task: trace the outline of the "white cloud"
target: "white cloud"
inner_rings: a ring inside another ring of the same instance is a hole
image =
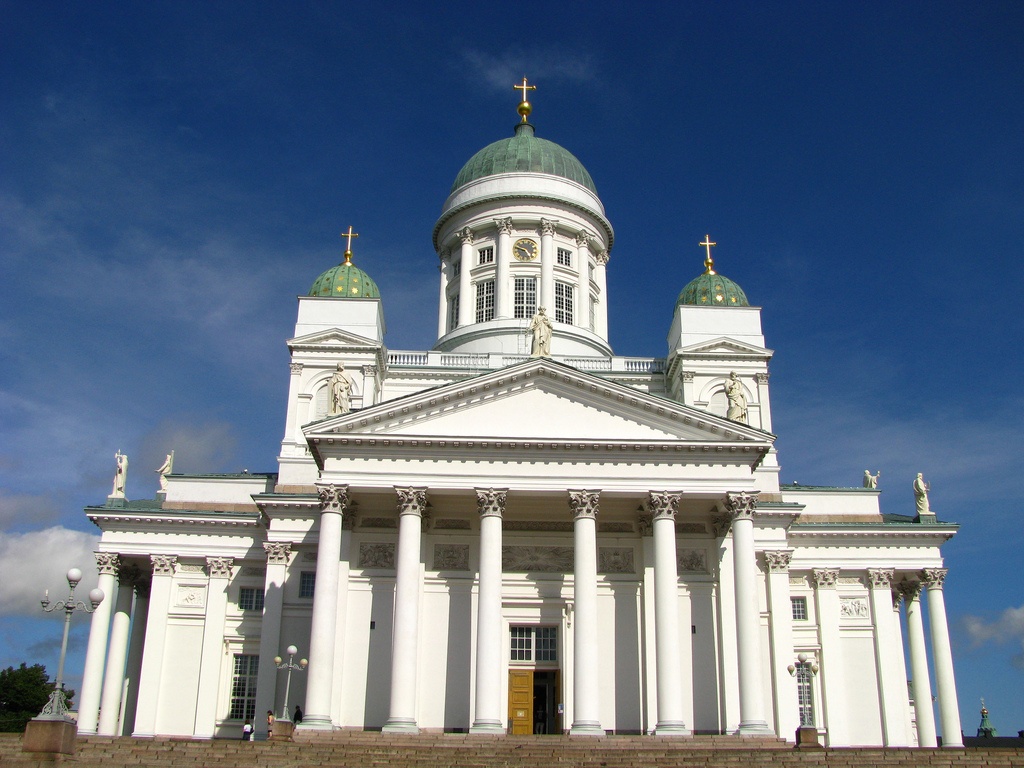
[[[1024,670],[1024,605],[1014,608],[1006,608],[995,620],[989,621],[978,615],[968,615],[964,616],[961,623],[971,641],[973,646],[977,648],[990,643],[1001,644],[1011,642],[1020,645],[1021,651],[1012,658],[1013,665]]]
[[[51,528],[23,533],[0,533],[0,614],[37,615],[40,611],[40,603],[44,590],[48,589],[51,601],[66,598],[68,591],[66,572],[73,567],[79,567],[85,576],[76,590],[76,597],[87,599],[88,592],[98,584],[94,553],[99,536],[61,527]]]
[[[481,76],[489,85],[498,90],[507,90],[525,75],[538,82],[545,79],[587,83],[595,78],[593,59],[589,54],[575,54],[559,49],[546,51],[533,50],[528,52],[519,51],[500,54],[470,50],[463,54],[464,61],[471,71]]]

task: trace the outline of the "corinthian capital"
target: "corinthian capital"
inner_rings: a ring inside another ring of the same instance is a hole
[[[118,555],[114,553],[95,552],[94,554],[99,575],[110,575],[117,576],[120,564],[120,560]]]
[[[920,576],[922,582],[925,587],[931,589],[941,589],[943,585],[948,569],[942,568],[926,568],[921,571]]]
[[[904,579],[895,586],[906,602],[910,603],[919,597],[922,585],[918,580],[910,580]]]
[[[595,260],[598,266],[605,266],[608,264],[610,257],[608,251],[605,249],[599,249],[595,254]]]
[[[680,494],[668,492],[661,492],[649,491],[648,505],[652,516],[652,520],[656,520],[666,518],[674,520],[677,512],[680,498]]]
[[[769,572],[788,572],[792,557],[792,551],[788,550],[775,550],[771,551],[767,550],[764,553],[765,562],[768,568]]]
[[[171,555],[151,555],[151,561],[153,565],[153,575],[170,576],[174,574],[177,556]]]
[[[397,506],[399,515],[403,515],[410,514],[420,516],[424,514],[427,507],[427,488],[405,487],[395,487],[398,500]]]
[[[870,586],[874,589],[891,589],[894,573],[894,569],[883,569],[868,569],[867,572]]]
[[[472,231],[468,226],[457,232],[455,236],[459,237],[463,245],[471,245],[474,241],[474,236]]]
[[[287,565],[291,551],[291,544],[288,542],[264,542],[263,546],[267,555],[267,560],[268,564],[272,564]]]
[[[569,503],[572,513],[574,519],[587,518],[596,519],[599,509],[599,502],[600,492],[581,490],[575,491],[571,490],[568,492],[569,498]]]
[[[494,222],[500,234],[511,235],[513,231],[513,222],[511,217],[505,217],[507,218],[495,219]]]
[[[725,506],[729,516],[732,520],[741,519],[752,519],[755,513],[759,492],[730,492],[726,494]]]
[[[210,578],[230,578],[232,566],[234,562],[233,558],[229,557],[207,557],[206,560]]]
[[[492,489],[476,489],[478,510],[481,517],[496,516],[500,518],[504,514],[507,494],[507,489]]]
[[[819,589],[835,589],[838,581],[839,569],[835,568],[821,568],[811,570],[815,585]]]
[[[555,233],[555,229],[559,221],[541,218],[541,234],[547,236],[553,236]]]
[[[320,503],[321,512],[329,512],[344,513],[349,503],[348,486],[331,484],[317,486]]]

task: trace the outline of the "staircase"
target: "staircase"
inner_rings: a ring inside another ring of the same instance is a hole
[[[21,734],[0,734],[0,767],[5,768],[40,768],[66,764],[67,768],[93,768],[198,766],[208,768],[306,768],[336,766],[340,768],[558,768],[798,768],[810,766],[838,766],[842,768],[892,768],[991,766],[998,768],[1024,768],[1024,749],[983,748],[943,749],[850,748],[798,750],[780,740],[748,737],[709,736],[675,739],[634,736],[583,737],[545,736],[470,736],[459,734],[390,735],[372,732],[340,731],[332,733],[300,733],[294,742],[199,741],[169,738],[145,739],[94,737],[80,737],[76,755],[55,757],[21,752]]]

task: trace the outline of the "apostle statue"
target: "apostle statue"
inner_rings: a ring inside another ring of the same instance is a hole
[[[553,328],[550,320],[545,312],[545,308],[541,305],[533,317],[528,329],[533,335],[531,354],[532,357],[550,357],[551,353],[551,340],[553,332]]]
[[[115,475],[111,497],[125,498],[125,489],[126,479],[129,461],[127,455],[122,453],[118,450],[115,455],[116,467]]]
[[[726,415],[729,419],[745,423],[747,422],[747,401],[743,386],[738,377],[737,372],[732,372],[729,379],[726,381],[724,386],[726,395],[728,399],[728,410]]]
[[[880,470],[874,475],[871,474],[869,470],[864,470],[863,487],[871,489],[877,489],[880,475]]]
[[[923,515],[932,514],[929,503],[928,494],[930,488],[929,484],[924,481],[922,473],[917,473],[913,486],[915,497],[917,515]]]
[[[343,363],[338,363],[336,371],[331,377],[329,381],[330,410],[329,415],[333,416],[348,413],[350,409],[352,382],[346,374]]]
[[[167,476],[171,474],[173,470],[174,452],[172,449],[172,452],[167,455],[164,462],[161,467],[155,470],[159,475],[160,491],[167,492]]]

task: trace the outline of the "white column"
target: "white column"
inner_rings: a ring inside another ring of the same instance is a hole
[[[764,716],[760,640],[760,612],[757,594],[757,573],[753,526],[757,497],[757,493],[728,493],[726,499],[726,506],[732,521],[734,553],[735,601],[737,638],[740,720],[739,731],[740,735],[773,733]]]
[[[418,617],[421,594],[421,519],[427,504],[426,488],[397,488],[399,521],[394,618],[392,645],[392,667],[389,717],[382,730],[391,733],[418,733],[416,710],[417,660],[419,641]]]
[[[206,557],[209,574],[199,680],[194,731],[195,738],[213,739],[215,733],[218,698],[224,648],[225,619],[228,599],[227,590],[234,559],[228,557]]]
[[[283,442],[288,445],[295,445],[298,441],[297,427],[300,385],[303,368],[303,363],[290,362],[290,375],[288,399],[286,410],[286,422]]]
[[[582,230],[576,236],[578,277],[576,303],[574,314],[574,322],[576,326],[585,328],[589,327],[590,287],[590,276],[589,272],[590,254],[589,242],[592,236],[589,232]]]
[[[539,306],[545,307],[549,315],[553,315],[554,289],[554,268],[556,260],[556,249],[554,245],[554,237],[557,221],[546,219],[541,219],[541,275],[539,297]]]
[[[927,590],[933,659],[936,679],[940,720],[942,725],[942,747],[964,747],[963,742],[952,658],[943,593],[942,589],[947,570],[943,568],[926,568],[921,573],[921,579]]]
[[[638,506],[637,528],[641,537],[642,555],[642,591],[641,596],[642,614],[642,624],[640,628],[642,669],[642,695],[644,718],[642,725],[644,732],[653,735],[658,712],[657,701],[657,688],[656,601],[655,558],[652,515],[644,512],[645,506]]]
[[[291,551],[291,542],[263,542],[267,558],[264,588],[264,605],[261,620],[260,639],[254,725],[256,738],[261,741],[269,737],[265,713],[269,710],[277,711],[276,695],[278,676],[278,671],[273,658],[280,654],[281,640],[281,630],[284,590]]]
[[[792,550],[764,551],[765,564],[768,570],[767,585],[769,612],[770,653],[775,705],[775,726],[777,734],[788,739],[794,738],[800,722],[795,678],[789,674],[788,667],[792,663],[794,652],[792,624],[792,606],[789,582],[789,571],[792,555]]]
[[[109,627],[114,600],[119,562],[118,554],[95,552],[95,558],[99,573],[98,588],[103,591],[105,598],[93,613],[85,661],[79,707],[78,732],[82,734],[96,734],[97,728]]]
[[[892,585],[894,569],[868,569],[867,573],[869,582],[878,687],[880,693],[881,719],[884,746],[910,746],[910,739],[905,726],[904,715],[907,689],[905,679],[901,679],[897,656],[893,649],[902,648],[894,629],[894,614],[892,604]]]
[[[471,271],[473,263],[473,231],[467,226],[456,234],[461,240],[459,288],[459,307],[458,326],[462,328],[473,323],[475,319],[475,298],[472,294]]]
[[[598,287],[598,302],[595,314],[595,333],[601,338],[608,342],[608,301],[606,271],[606,266],[609,260],[609,253],[605,250],[599,250],[595,255],[596,267],[594,277]]]
[[[920,597],[921,585],[919,581],[904,581],[900,583],[899,588],[904,597],[906,609],[907,630],[910,658],[914,708],[919,747],[937,747],[937,742],[931,689],[926,652],[926,648]]]
[[[573,693],[573,721],[569,735],[605,735],[600,723],[599,692],[600,669],[598,647],[599,627],[597,617],[597,555],[596,522],[599,506],[599,492],[569,490],[569,501],[574,519],[574,626]]]
[[[166,642],[166,631],[173,579],[177,557],[172,555],[150,555],[153,566],[145,642],[139,678],[139,687],[133,736],[144,737],[156,735],[156,728]]]
[[[502,518],[506,501],[506,490],[476,489],[478,510],[480,515],[480,550],[477,621],[474,719],[469,733],[500,734],[505,732],[503,709],[501,704],[502,676],[504,668],[502,656]]]
[[[119,736],[126,734],[131,734],[134,730],[139,688],[139,681],[147,626],[150,594],[150,580],[146,578],[137,581],[135,587],[135,598],[126,668],[125,692],[119,727],[114,735]]]
[[[910,693],[908,685],[909,676],[907,670],[906,655],[902,652],[905,647],[902,623],[902,609],[904,598],[898,584],[894,582],[891,593],[893,609],[892,624],[893,638],[893,648],[899,649],[899,653],[892,653],[897,671],[897,678],[901,683],[900,715],[908,747],[915,745],[913,732]]]
[[[498,229],[498,237],[496,259],[495,297],[495,318],[507,318],[512,316],[512,308],[510,298],[511,237],[513,230],[512,218],[508,217],[503,219],[496,219],[495,223]]]
[[[314,592],[306,702],[301,729],[332,730],[331,713],[332,682],[334,671],[334,637],[337,631],[337,611],[343,514],[348,504],[348,485],[318,485],[321,508],[315,587]]]
[[[128,649],[133,597],[134,574],[127,574],[123,570],[120,576],[110,634],[110,640],[103,686],[97,733],[101,735],[112,736],[119,735],[119,718],[121,713],[125,674],[125,666]]]
[[[821,649],[819,660],[824,712],[819,724],[825,726],[829,744],[847,744],[846,725],[849,715],[846,708],[847,694],[840,634],[841,609],[837,588],[839,569],[833,568],[812,569],[812,575],[815,585],[815,605]]]
[[[448,302],[447,289],[449,278],[449,265],[450,251],[447,249],[442,249],[439,255],[440,260],[439,264],[440,286],[439,294],[438,315],[437,338],[439,339],[447,333]]]
[[[666,492],[649,492],[649,505],[652,515],[654,553],[656,662],[657,678],[657,722],[655,736],[687,735],[691,733],[684,723],[679,635],[679,599],[675,521],[680,495]]]

